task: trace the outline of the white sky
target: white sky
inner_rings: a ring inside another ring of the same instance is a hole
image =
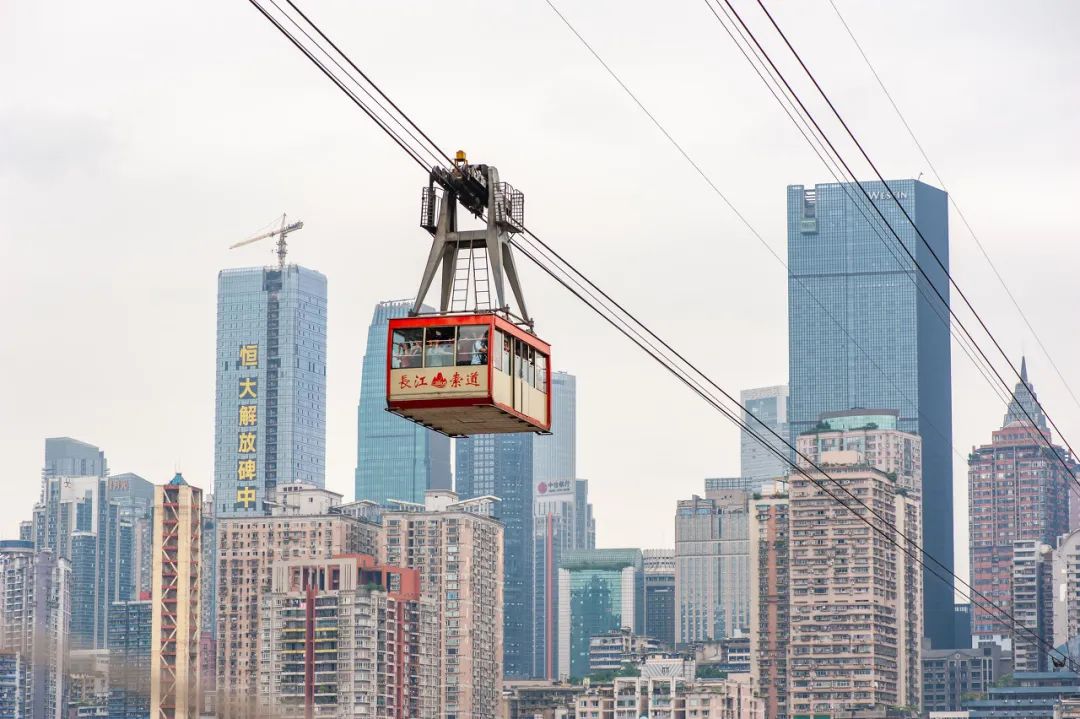
[[[5,339],[0,347],[0,455],[7,480],[0,529],[13,534],[38,494],[44,437],[68,435],[102,446],[114,472],[132,471],[161,483],[179,466],[190,481],[207,488],[212,468],[216,273],[220,268],[273,262],[269,245],[226,250],[283,211],[306,222],[289,256],[329,278],[328,487],[352,496],[361,359],[372,305],[414,293],[429,238],[417,225],[422,173],[243,0],[178,2],[6,0],[0,3],[0,298]],[[656,131],[540,0],[382,3],[309,0],[302,5],[440,144],[491,164],[526,194],[526,223],[731,390],[786,382],[786,274]],[[1041,2],[837,2],[1071,386],[1080,389],[1075,311],[1076,199],[1080,185],[1078,4]],[[738,432],[535,269],[526,267],[526,293],[540,333],[554,345],[554,365],[578,375],[579,474],[591,480],[601,546],[671,546],[675,501],[701,489],[703,477],[738,473]],[[782,256],[785,252],[785,185],[830,179],[700,1],[560,0],[558,4]],[[887,177],[912,177],[926,167],[825,0],[771,1],[770,7]],[[1012,356],[1027,351],[1031,377],[1045,405],[1071,441],[1080,442],[1080,408],[1051,369],[955,215],[951,220],[953,273]],[[1000,423],[1004,406],[954,346],[954,437],[961,457]],[[956,460],[958,548],[966,568],[966,468]],[[757,4],[739,0],[740,11],[765,35]]]

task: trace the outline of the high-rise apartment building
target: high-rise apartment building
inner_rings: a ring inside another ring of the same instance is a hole
[[[1012,604],[1012,614],[1017,626],[1013,628],[1013,670],[1021,672],[1053,671],[1053,667],[1046,648],[1053,638],[1052,556],[1051,546],[1032,540],[1019,540],[1013,544]]]
[[[150,673],[153,616],[153,604],[147,593],[147,599],[113,602],[111,609],[109,627],[109,681],[108,716],[112,719],[143,719],[150,716]]]
[[[201,714],[200,652],[201,622],[200,604],[202,543],[202,491],[188,484],[178,472],[167,484],[155,488],[150,659],[150,716],[172,719],[198,719]]]
[[[558,678],[583,678],[589,674],[590,638],[625,628],[636,635],[644,624],[644,585],[642,552],[638,549],[590,549],[565,552],[559,565]]]
[[[786,384],[768,387],[749,389],[740,391],[740,403],[746,408],[742,412],[742,419],[754,432],[768,443],[768,447],[762,445],[760,441],[744,431],[740,435],[740,473],[743,477],[759,480],[769,479],[787,474],[791,464],[783,458],[793,459],[794,454],[785,443],[790,440],[787,421],[788,409],[788,388]],[[780,452],[780,456],[768,448]]]
[[[823,452],[819,463],[828,475],[806,467],[810,479],[802,475],[791,475],[789,507],[789,636],[787,654],[789,714],[817,714],[834,715],[843,711],[882,710],[895,706],[918,706],[921,699],[921,643],[923,638],[921,568],[913,558],[893,544],[894,540],[918,558],[915,548],[920,538],[920,497],[899,487],[892,476],[868,465],[858,451]],[[872,514],[856,506],[858,513],[825,492],[822,486],[834,492],[857,497],[870,507]]]
[[[484,498],[462,501],[454,492],[432,489],[425,497],[425,504],[382,515],[385,534],[385,560],[387,564],[416,570],[419,574],[421,595],[435,598],[438,622],[439,710],[438,719],[493,719],[498,715],[502,686],[503,603],[503,526],[492,518],[492,500]]]
[[[260,686],[269,687],[272,716],[284,719],[378,717],[388,719],[436,719],[439,710],[438,620],[434,597],[421,597],[419,571],[381,565],[370,555],[348,555],[325,559],[284,559],[274,562],[272,584],[260,610],[260,633],[268,637],[260,662]]]
[[[241,516],[267,514],[264,505],[277,485],[297,481],[324,486],[325,470],[327,285],[325,275],[291,263],[283,267],[250,268],[223,270],[218,275],[215,431],[214,513],[219,516]]]
[[[1054,647],[1062,646],[1075,637],[1080,636],[1080,529],[1076,529],[1058,538],[1051,560],[1052,564],[1051,579],[1053,642]]]
[[[643,571],[645,604],[643,634],[656,640],[669,650],[675,648],[675,616],[676,612],[675,589],[676,579],[675,564],[675,553],[673,549],[645,549],[643,553]]]
[[[389,320],[407,316],[413,305],[412,299],[380,302],[376,305],[368,332],[366,349],[363,360],[360,397],[358,405],[358,453],[355,474],[355,496],[357,500],[369,500],[385,506],[390,499],[422,503],[427,489],[451,489],[450,452],[450,438],[386,411],[386,366]],[[421,311],[434,312],[433,308],[424,305]]]
[[[13,666],[9,657],[8,663],[14,678],[23,681],[10,692],[19,695],[13,703],[19,717],[34,719],[68,719],[68,674],[70,646],[70,620],[72,591],[70,562],[49,550],[36,550],[31,542],[19,540],[0,541],[0,652],[19,655]]]
[[[457,440],[455,450],[455,478],[457,494],[463,499],[491,496],[500,498],[495,508],[495,517],[504,525],[504,589],[503,668],[507,678],[530,678],[533,673],[534,591],[533,456],[535,438],[533,434],[519,433],[498,435],[478,435]]]
[[[927,247],[927,243],[947,270],[949,262],[947,193],[913,179],[880,183],[797,185],[787,188],[789,289],[789,422],[792,439],[815,427],[821,414],[863,407],[897,410],[898,429],[920,435],[923,441],[925,550],[951,570],[953,555],[950,332],[940,316],[948,316],[934,290],[949,298],[948,276]],[[954,588],[927,572],[925,577],[926,631],[935,646],[946,647],[952,642],[951,613],[935,610],[951,604]],[[890,227],[925,272],[925,278],[898,245]],[[911,217],[925,244],[899,207]],[[880,221],[877,210],[888,220],[889,228]]]
[[[787,646],[790,630],[790,593],[789,500],[786,483],[777,483],[772,494],[751,500],[748,535],[750,544],[750,588],[751,596],[750,623],[751,675],[770,719],[788,719],[787,688]]]
[[[378,525],[340,512],[341,495],[309,485],[293,484],[278,487],[270,504],[271,516],[226,517],[217,519],[217,670],[216,697],[217,715],[223,719],[251,719],[267,714],[270,698],[269,687],[258,684],[259,662],[266,641],[258,631],[259,611],[266,589],[271,586],[273,562],[278,559],[321,559],[343,554],[378,555],[381,531]]]
[[[696,495],[688,500],[681,500],[677,503],[675,526],[676,593],[675,638],[679,644],[719,640],[743,634],[749,629],[750,590],[749,578],[748,493],[736,490],[708,490],[704,498]]]
[[[1068,531],[1069,484],[1072,480],[1062,461],[1076,472],[1076,464],[1066,449],[1051,444],[1045,418],[1035,403],[1032,385],[1027,381],[1026,362],[1022,366],[1022,382],[1018,383],[1003,426],[993,432],[991,443],[974,448],[969,455],[968,478],[971,586],[1007,613],[1012,613],[1014,542],[1030,541],[1053,546],[1058,537]],[[976,647],[995,642],[1007,652],[1013,647],[1013,627],[999,612],[989,611],[980,603],[972,606],[972,641]]]
[[[796,447],[804,464],[803,458],[817,464],[823,452],[854,451],[859,453],[867,464],[896,477],[897,486],[902,489],[918,492],[922,484],[922,441],[917,435],[898,429],[898,413],[890,410],[852,410],[843,412],[826,413],[821,416],[815,429],[805,431],[796,439]]]

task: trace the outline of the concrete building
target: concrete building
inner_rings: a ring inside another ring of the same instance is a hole
[[[422,595],[435,598],[439,630],[439,719],[494,719],[498,713],[504,672],[500,648],[503,644],[503,526],[492,517],[494,499],[482,498],[462,501],[454,492],[434,490],[427,492],[424,505],[404,506],[402,511],[384,512],[385,562],[390,565],[418,570]]]
[[[150,716],[151,653],[153,618],[153,603],[148,592],[143,600],[114,602],[110,616],[109,631],[108,716],[112,719],[140,719]]]
[[[1033,541],[1052,546],[1059,536],[1068,532],[1069,484],[1072,480],[1060,460],[1075,469],[1075,464],[1065,448],[1045,446],[1050,438],[1045,419],[1034,403],[1034,391],[1027,379],[1026,361],[1022,361],[1022,382],[1017,385],[1003,428],[993,431],[991,444],[974,448],[969,456],[969,513],[971,586],[1008,614],[1012,613],[1013,544],[1018,541]],[[1013,641],[1012,627],[1000,615],[977,604],[972,607],[972,641],[976,647],[993,641],[1009,652]]]
[[[1013,628],[1013,666],[1015,671],[1024,672],[1052,671],[1052,667],[1046,647],[1052,640],[1054,634],[1052,624],[1053,614],[1051,546],[1031,540],[1018,540],[1013,546],[1012,605],[1013,617],[1018,625],[1027,629]]]
[[[875,410],[858,409],[822,414],[816,427],[799,435],[796,446],[801,456],[817,464],[823,452],[854,451],[862,455],[866,463],[887,474],[895,475],[897,487],[907,491],[921,491],[923,470],[922,461],[922,441],[919,436],[898,429],[899,416],[895,410]]]
[[[407,316],[413,305],[413,299],[378,302],[375,307],[368,331],[362,371],[360,396],[357,411],[357,465],[355,471],[355,496],[358,501],[369,500],[385,507],[391,499],[422,503],[428,489],[451,489],[450,438],[386,411],[386,381],[389,320]],[[434,308],[424,305],[422,312],[434,312]]]
[[[381,565],[370,555],[347,555],[324,559],[283,559],[274,562],[271,589],[261,603],[259,633],[269,638],[260,657],[259,694],[269,694],[268,715],[285,719],[376,717],[388,719],[433,719],[438,716],[439,675],[438,626],[434,598],[421,597],[419,571]]]
[[[1064,700],[1080,698],[1080,674],[1068,671],[1034,673],[1015,672],[1006,685],[989,687],[985,698],[963,702],[970,719],[1053,719],[1056,706]]]
[[[217,519],[217,685],[216,689],[217,715],[225,719],[254,719],[268,700],[268,694],[260,694],[258,686],[259,660],[266,648],[258,630],[259,612],[264,591],[271,586],[273,561],[280,559],[321,559],[343,554],[380,554],[381,530],[378,525],[339,512],[341,495],[309,485],[300,489],[294,484],[286,496],[276,490],[270,516],[225,517]]]
[[[972,696],[985,694],[993,683],[1010,672],[1010,664],[997,645],[975,649],[927,649],[923,651],[922,668],[922,684],[923,688],[922,707],[924,712],[942,712],[961,711],[964,700]]]
[[[937,291],[948,301],[949,232],[946,192],[915,180],[899,180],[788,186],[787,193],[790,423],[792,440],[816,425],[821,414],[861,407],[887,408],[899,411],[898,429],[921,436],[923,442],[925,550],[951,569],[953,554],[953,512],[951,348],[949,326],[939,318],[943,310]],[[926,630],[935,647],[947,647],[952,642],[951,613],[938,610],[952,604],[954,589],[927,572],[924,577]],[[879,221],[878,209],[926,275],[920,274],[907,254],[896,248],[897,237]],[[900,209],[914,220],[914,228]]]
[[[754,480],[762,480],[784,475],[790,470],[790,461],[795,455],[785,443],[789,441],[788,414],[788,385],[775,386],[741,390],[740,395],[740,404],[747,409],[742,411],[742,420],[776,452],[772,451],[747,432],[742,431],[740,441],[740,473],[742,477]]]
[[[1080,528],[1058,538],[1056,547],[1052,554],[1051,590],[1052,606],[1053,646],[1058,647],[1065,644],[1074,638],[1080,636]]]
[[[272,496],[278,483],[300,481],[323,487],[325,475],[327,282],[324,275],[292,263],[281,268],[275,266],[224,270],[218,274],[215,427],[214,513],[218,516],[266,515],[263,503]]]
[[[751,606],[750,611],[750,663],[751,675],[764,705],[766,715],[772,719],[788,719],[787,688],[787,642],[790,630],[790,595],[789,500],[786,483],[778,483],[773,494],[751,501],[749,521]]]
[[[585,677],[590,672],[589,657],[590,641],[592,637],[626,628],[635,634],[644,622],[644,592],[642,555],[639,549],[592,549],[566,552],[559,566],[558,674],[560,679]]]
[[[88,716],[112,717],[109,713],[109,696],[111,664],[108,650],[84,650],[70,651],[68,681],[69,687],[68,714],[75,713],[77,717]]]
[[[676,603],[675,638],[678,644],[712,641],[745,634],[749,628],[750,588],[749,582],[748,493],[735,490],[708,490],[704,498],[698,496],[677,502],[675,522],[675,599]]]
[[[13,651],[0,651],[0,719],[21,719],[28,716],[25,703],[27,688],[27,662],[20,653]]]
[[[675,553],[673,549],[645,549],[643,553],[643,562],[645,601],[645,623],[642,631],[645,635],[653,638],[669,650],[675,648],[675,616],[676,612],[675,589]]]
[[[502,695],[500,717],[504,719],[574,719],[577,699],[586,689],[581,685],[544,680],[522,680],[516,681],[504,682]]]
[[[71,600],[71,567],[69,562],[48,550],[35,550],[31,542],[16,540],[0,541],[0,652],[19,655],[18,661],[8,658],[8,681],[23,680],[22,686],[8,687],[9,696],[21,689],[21,694],[13,703],[17,716],[32,719],[66,719],[69,694],[69,671]]]
[[[174,719],[198,719],[201,714],[201,684],[199,678],[201,625],[202,491],[188,484],[179,472],[166,484],[155,488],[150,663],[150,716]]]
[[[885,538],[902,543],[901,532],[916,544],[920,539],[919,494],[901,491],[892,477],[866,463],[855,451],[823,452],[819,462],[828,475],[809,470],[807,474],[836,493],[846,490],[872,507],[872,516],[863,510],[858,516],[805,476],[793,474],[790,480],[790,640],[788,644],[788,701],[791,715],[873,710],[896,706],[917,706],[921,700],[921,642],[923,638],[921,568]]]
[[[634,665],[640,662],[649,654],[660,650],[660,643],[652,637],[635,634],[627,628],[621,629],[590,637],[589,644],[589,675],[620,671],[628,665]]]

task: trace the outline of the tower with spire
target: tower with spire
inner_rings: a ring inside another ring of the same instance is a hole
[[[1038,401],[1033,386],[1029,381],[1026,364],[1026,357],[1022,356],[1020,373],[1021,381],[1017,383],[1012,394],[1002,426],[1004,428],[1015,422],[1023,422],[1035,425],[1043,435],[1049,439],[1049,431],[1045,415]]]

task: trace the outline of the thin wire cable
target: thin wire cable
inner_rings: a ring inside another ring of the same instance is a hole
[[[873,203],[872,199],[863,184],[858,181],[852,170],[813,116],[772,59],[747,24],[734,8],[730,0],[722,0],[738,21],[781,80],[784,86],[828,145],[834,155],[843,166],[847,176],[852,177],[853,183],[866,198],[867,203],[871,205],[881,221],[895,238],[897,243],[925,279],[939,300],[970,340],[973,346],[1002,385],[1015,399],[1015,394],[1010,390],[1009,386],[993,364],[989,360],[984,351],[950,305],[947,298],[912,253],[910,249],[904,244],[896,230],[885,217],[880,207]],[[904,207],[893,197],[894,200],[907,220],[915,230],[916,234],[928,248],[943,270],[950,283],[965,300],[970,310],[976,317],[980,324],[990,337],[995,346],[1005,359],[1007,363],[1015,372],[1015,367],[1004,352],[997,340],[989,331],[985,324],[975,311],[944,266],[937,254],[929,244]],[[1062,456],[1057,448],[1044,438],[1045,445],[1051,450],[1055,457],[1079,488],[1080,481],[1077,477],[1074,470]],[[1032,392],[1032,395],[1043,414],[1058,433],[1072,457],[1076,456],[1068,442],[1045,409]],[[864,151],[864,155],[870,163],[881,182],[888,188],[888,185]],[[1026,408],[1020,405],[1031,424],[1037,424]],[[779,28],[774,22],[774,26],[786,40]],[[762,2],[758,0],[759,5],[764,9]],[[811,75],[812,80],[816,85],[816,79]],[[789,42],[788,47],[795,53]],[[1024,382],[1025,386],[1030,390],[1030,386]],[[852,135],[857,146],[861,147]],[[826,95],[826,101],[832,106]],[[805,70],[809,75],[809,69]],[[1016,376],[1020,377],[1018,371]],[[706,0],[707,5],[710,0]]]
[[[836,15],[901,122],[940,186],[948,195],[949,202],[957,213],[989,266],[1040,348],[1079,409],[1080,401],[1056,363],[984,246],[976,234],[952,192],[951,192],[902,112],[846,20],[834,0],[828,0]]]
[[[927,249],[971,313],[1020,382],[1030,391],[1031,389],[987,325],[953,277],[933,246],[928,242],[908,212],[894,195],[890,192],[890,196],[920,240]],[[808,67],[766,7],[763,0],[757,0],[758,4],[806,74],[880,181],[888,188],[888,184],[881,173]],[[880,208],[873,204],[868,192],[861,183],[857,183],[859,188],[866,196],[882,219],[892,232],[900,245],[919,269],[931,287],[966,333],[971,334],[956,315],[947,300],[907,247],[903,245],[897,232],[888,222]],[[1060,439],[1073,457],[1077,456],[1071,445],[1052,417],[1032,391],[1031,396],[1040,409],[1043,415],[1057,433]],[[771,64],[775,66],[752,32],[732,5],[731,0],[723,0],[732,11]],[[1055,456],[1073,479],[1080,487],[1080,481],[1073,470],[1052,445],[1048,444]],[[1008,391],[1009,387],[995,367],[991,364],[992,370]],[[854,177],[843,158],[837,152],[837,157],[849,172]],[[792,93],[802,107],[802,102],[792,89]],[[1027,411],[1023,408],[1030,421],[1034,424],[1034,420]],[[816,120],[808,113],[811,120],[817,126]],[[977,344],[980,354],[985,354]],[[791,89],[786,80],[784,85]],[[826,135],[827,142],[832,146]]]
[[[744,423],[730,411],[720,405],[717,408],[721,410],[724,415],[736,423],[736,425],[744,428],[760,443],[765,447],[767,451],[774,451],[782,459],[793,465],[796,470],[812,481],[823,491],[850,511],[858,518],[884,537],[890,543],[903,551],[910,556],[928,571],[946,583],[950,584],[949,580],[939,574],[923,560],[913,554],[911,549],[902,545],[898,542],[883,529],[872,522],[861,514],[851,506],[831,492],[817,481],[812,478],[805,470],[798,466],[790,459],[785,459],[784,453],[773,447],[749,427],[749,425]],[[629,317],[638,325],[644,329],[648,334],[657,340],[676,356],[702,376],[712,385],[736,405],[740,407],[750,417],[763,427],[771,432],[779,439],[790,447],[786,439],[777,434],[737,401],[725,392],[713,381],[698,370],[683,357],[668,345],[620,305],[613,300],[583,275],[553,250],[530,230],[526,230],[526,234],[561,260],[565,264],[574,269],[575,273],[591,286],[598,291]],[[1030,633],[1035,636],[1037,643],[1041,638],[1016,621],[1014,617],[1000,608],[990,600],[980,593],[972,589],[969,595],[973,604],[979,604],[973,600],[975,595],[984,598],[985,603],[992,609],[1000,612],[1002,616],[1007,616],[1012,620],[1012,624]],[[799,453],[811,466],[816,468],[819,472],[830,479],[835,484],[843,489],[858,503],[865,507],[871,513],[881,518],[874,510],[868,507],[860,500],[844,488],[842,484],[830,476],[809,459]],[[266,13],[259,8],[263,13],[269,19],[300,49],[322,69],[324,73],[329,75],[328,70],[320,64],[293,38],[276,22]],[[966,585],[966,583],[956,575],[950,569],[920,547],[921,553],[927,558],[942,568],[949,575],[955,580],[960,582]],[[907,543],[917,547],[918,545],[889,523],[886,519],[881,520],[897,534],[905,539]],[[357,98],[351,93],[347,89],[343,84],[331,75],[331,78],[340,89],[351,97],[356,103]],[[369,117],[379,125],[379,127],[389,134],[393,134],[393,131],[382,123],[369,113]],[[525,253],[528,251],[522,250],[521,251],[535,263],[537,258]],[[415,160],[416,156],[405,147],[402,148]],[[584,298],[581,295],[574,292],[575,296],[584,302]],[[650,352],[650,355],[659,360],[660,358]],[[595,311],[599,312],[595,306],[589,305]],[[550,274],[552,273],[541,265],[542,268]],[[562,283],[565,288],[570,289],[566,284]],[[669,368],[669,371],[675,371],[674,368]],[[357,103],[364,109],[361,103]],[[254,0],[249,0],[254,4]],[[689,381],[684,379],[684,383]],[[716,400],[716,404],[721,404]],[[1052,646],[1050,651],[1054,651]],[[646,348],[639,345],[642,349]],[[665,367],[669,366],[666,362]],[[520,249],[520,244],[517,245]],[[793,448],[798,453],[797,449]]]

